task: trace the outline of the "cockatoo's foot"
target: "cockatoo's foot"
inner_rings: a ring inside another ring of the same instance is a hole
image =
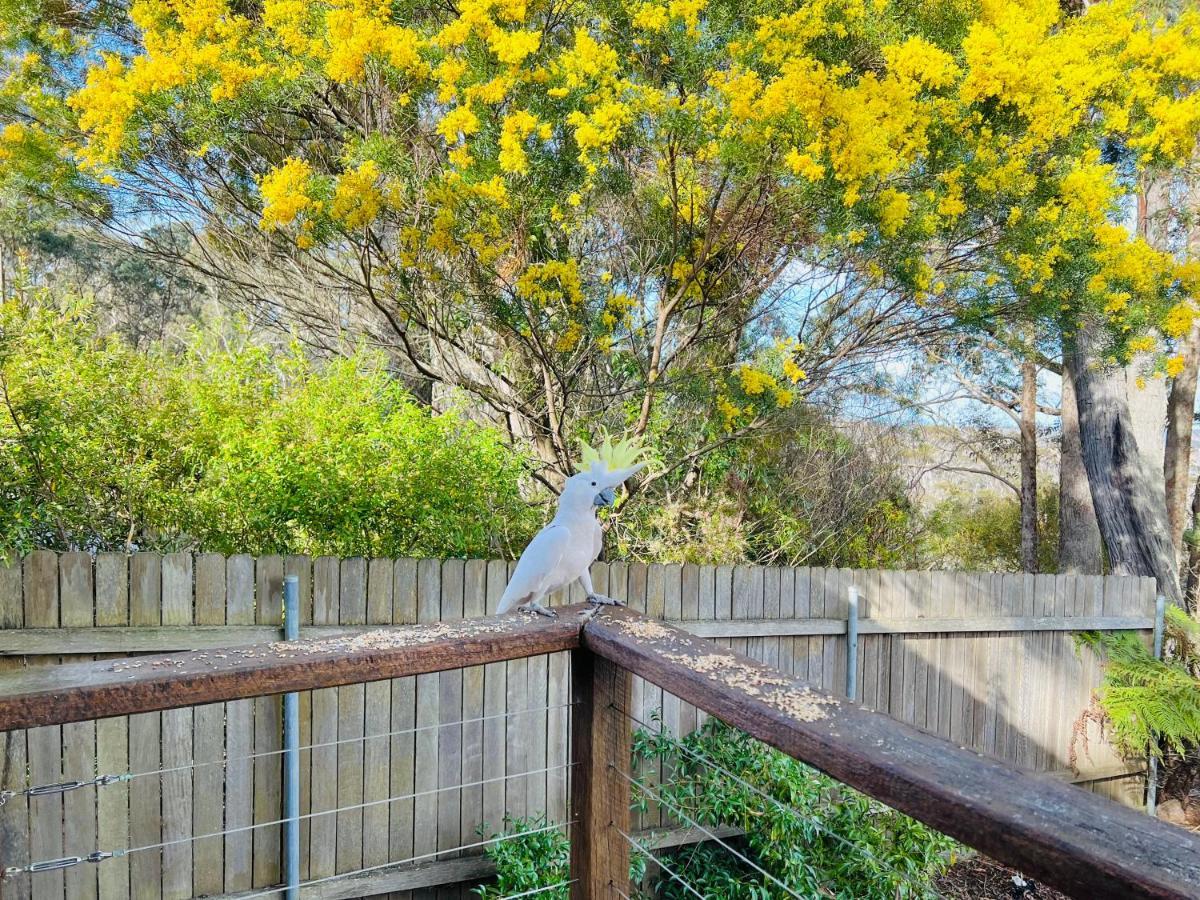
[[[517,607],[520,611],[533,613],[550,618],[557,618],[558,614],[553,610],[544,606],[537,602],[533,601]]]
[[[592,594],[587,597],[587,602],[600,606],[608,605],[611,606],[622,606],[626,604],[622,601],[618,600],[599,594]]]

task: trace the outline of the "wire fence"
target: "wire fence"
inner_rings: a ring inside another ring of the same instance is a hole
[[[109,849],[93,849],[79,855],[36,860],[3,869],[4,878],[66,869],[180,845],[305,821],[498,783],[539,776],[568,778],[575,762],[569,762],[403,793],[280,818],[145,844]],[[867,847],[835,831],[828,823],[785,802],[688,743],[674,739],[671,749],[698,766],[703,766],[796,821],[806,825],[907,887],[909,896],[937,897],[937,892],[871,852]],[[706,824],[644,778],[631,775],[614,766],[612,770],[629,785],[633,796],[651,799],[671,819],[690,828],[712,847],[718,848],[762,880],[762,887],[770,890],[772,896],[801,898],[806,896],[739,848],[737,838],[711,824]],[[339,882],[470,851],[483,851],[505,842],[570,828],[576,821],[569,820],[434,850],[301,882],[300,889]],[[131,780],[276,756],[287,751],[276,750],[144,771],[104,774],[85,779],[38,785],[0,794],[0,805],[20,794],[32,799],[92,787],[97,789]],[[434,723],[377,734],[311,743],[298,748],[301,752],[526,715],[575,707],[574,702],[516,709],[507,712]],[[622,838],[666,879],[677,884],[690,896],[705,898],[704,892],[689,880],[687,872],[668,851],[656,852],[648,842],[617,828]],[[656,737],[673,737],[655,715],[649,723],[625,709],[612,706],[635,726]],[[552,893],[570,886],[574,880],[564,880],[500,898],[506,900]],[[272,886],[241,896],[243,900],[259,897],[285,896],[286,886]],[[613,887],[617,897],[632,897],[618,886]],[[643,896],[633,884],[634,895]]]
[[[911,874],[880,858],[864,845],[839,833],[818,817],[783,801],[679,738],[671,742],[672,750],[756,796],[797,823],[803,823],[861,858],[865,864],[885,873],[906,889],[904,896],[935,898],[942,896],[932,884],[916,880]],[[651,800],[672,818],[691,828],[763,879],[763,887],[774,886],[770,896],[807,897],[733,845],[729,835],[721,836],[714,827],[705,824],[644,780],[611,767],[613,772],[628,784],[635,793]],[[705,897],[681,870],[648,848],[646,840],[639,841],[622,831],[622,835],[634,850],[656,865],[666,877],[680,885],[690,896]],[[626,716],[632,723],[654,737],[683,738],[667,731],[660,720],[649,723],[625,709],[612,705],[614,710]],[[622,897],[630,896],[618,890],[617,894]]]

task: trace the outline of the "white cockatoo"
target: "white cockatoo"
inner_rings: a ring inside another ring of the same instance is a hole
[[[590,576],[590,566],[600,555],[603,538],[601,526],[596,516],[596,506],[612,506],[618,487],[644,467],[645,463],[609,470],[603,461],[595,459],[587,469],[568,478],[560,495],[556,515],[533,539],[521,555],[513,575],[501,599],[497,612],[501,614],[520,608],[551,616],[557,615],[541,603],[543,597],[579,579],[590,603],[616,604],[612,599],[595,593]]]

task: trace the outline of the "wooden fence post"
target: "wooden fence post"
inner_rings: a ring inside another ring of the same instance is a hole
[[[622,775],[629,775],[631,747],[631,721],[627,713],[631,702],[631,673],[585,649],[572,651],[572,745],[575,765],[571,777],[570,808],[574,824],[571,829],[570,900],[613,897],[613,885],[626,893],[628,889],[630,848],[625,836],[630,830],[630,784]]]

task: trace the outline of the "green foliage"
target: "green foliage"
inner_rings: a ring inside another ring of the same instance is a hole
[[[932,895],[932,881],[946,869],[957,846],[951,839],[712,718],[701,729],[681,739],[666,733],[640,730],[635,734],[634,759],[640,762],[662,762],[668,774],[655,792],[663,799],[666,812],[678,811],[704,827],[734,826],[745,831],[740,851],[771,875],[805,896],[835,896],[863,900]],[[776,885],[723,850],[691,846],[671,854],[668,860],[688,881],[702,886],[703,895],[734,899],[786,896]],[[656,896],[684,897],[683,888],[664,876]],[[724,774],[733,773],[751,788]],[[649,796],[634,797],[647,805]],[[699,760],[714,762],[723,772]],[[778,804],[765,800],[762,794],[776,799]]]
[[[487,846],[486,853],[496,863],[497,875],[494,883],[476,887],[473,892],[488,900],[569,881],[570,840],[562,830],[538,831],[548,825],[544,817],[532,819],[505,817],[504,830],[491,836],[504,838]],[[564,886],[538,895],[553,900],[565,900],[569,895],[569,888]]]
[[[1020,502],[1016,497],[988,492],[956,492],[939,502],[928,515],[923,536],[923,556],[937,567],[979,571],[1021,572]],[[1051,485],[1040,489],[1038,501],[1038,552],[1039,572],[1057,571],[1058,537],[1058,487]]]
[[[1093,649],[1105,658],[1104,680],[1097,694],[1112,739],[1121,752],[1129,756],[1142,756],[1148,749],[1161,757],[1166,749],[1180,755],[1200,745],[1200,634],[1200,625],[1179,607],[1167,606],[1164,639],[1167,652],[1161,660],[1154,657],[1142,638],[1135,632],[1089,632],[1079,636],[1078,643]]]
[[[950,864],[957,846],[952,840],[712,718],[703,728],[680,740],[664,732],[635,731],[633,765],[662,763],[666,775],[655,791],[663,798],[666,811],[677,810],[704,827],[733,826],[744,830],[745,838],[736,841],[740,853],[804,896],[887,900],[934,895],[933,882]],[[541,819],[505,819],[507,839],[488,846],[487,854],[497,863],[497,883],[475,889],[481,897],[493,899],[568,881],[570,840],[558,830],[533,834],[546,825]],[[703,842],[666,853],[665,862],[703,896],[731,900],[762,900],[790,895],[720,846]],[[695,896],[664,872],[658,871],[648,897],[682,899]],[[631,861],[631,882],[641,884],[647,872],[647,857],[635,852]],[[634,807],[645,809],[652,799],[635,788]],[[696,758],[706,759],[751,785],[752,789]],[[539,896],[567,898],[566,887]],[[771,804],[762,793],[780,802]]]
[[[569,881],[570,841],[566,834],[558,829],[543,831],[547,823],[544,817],[530,819],[505,817],[503,831],[491,836],[505,838],[488,845],[486,853],[497,865],[496,882],[474,888],[474,892],[486,900],[504,897]],[[645,873],[645,857],[635,853],[631,858],[630,875],[631,881],[640,881]],[[567,900],[570,886],[564,885],[553,890],[547,890],[537,895],[551,900]]]
[[[615,529],[621,554],[651,560],[722,564],[752,562],[761,564],[896,568],[914,565],[916,518],[892,436],[833,422],[812,406],[798,404],[780,415],[780,427],[752,435],[708,455],[689,482],[685,471],[667,479],[662,502],[635,505]],[[653,442],[665,460],[687,451],[671,447],[679,429],[668,420],[656,421]]]
[[[98,335],[88,303],[77,299],[60,302],[45,292],[26,292],[0,303],[0,479],[0,548],[168,549],[191,548],[224,552],[356,555],[486,555],[524,538],[533,522],[519,490],[522,465],[494,430],[474,425],[452,411],[437,415],[419,406],[389,374],[382,356],[361,350],[317,365],[296,347],[277,352],[254,344],[245,334],[196,336],[183,353],[174,353],[155,343],[137,352],[119,337]]]

